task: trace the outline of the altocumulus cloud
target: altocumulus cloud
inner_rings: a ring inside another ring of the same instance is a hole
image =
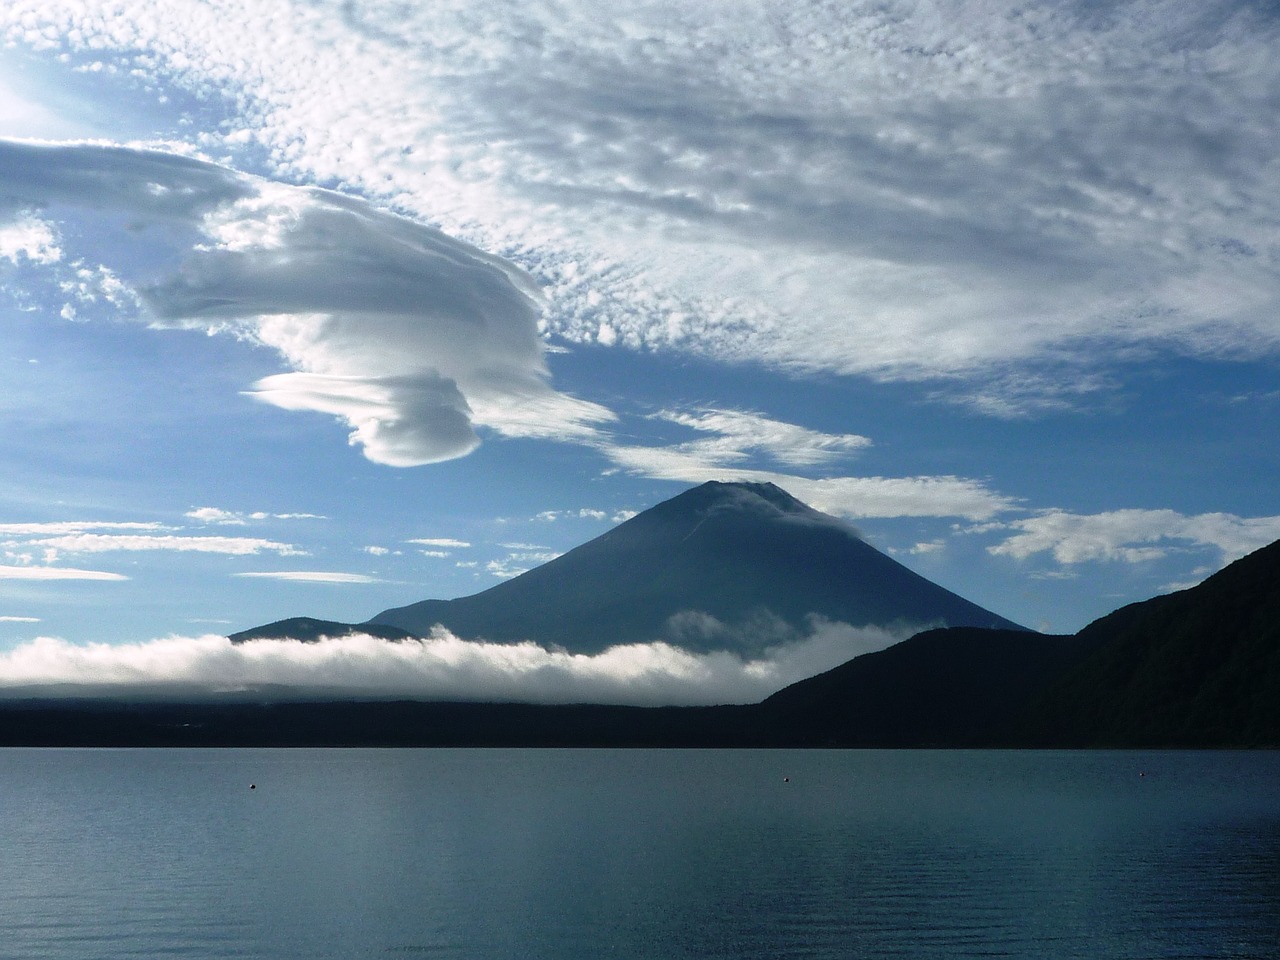
[[[479,425],[509,436],[583,439],[612,416],[605,408],[555,392],[549,385],[538,326],[543,300],[529,277],[509,264],[429,227],[334,192],[277,184],[204,161],[159,150],[89,144],[43,144],[0,140],[0,168],[5,176],[0,215],[9,257],[39,258],[60,219],[78,224],[76,248],[65,251],[79,276],[90,262],[135,293],[142,316],[154,326],[231,333],[275,350],[292,369],[252,385],[253,396],[286,409],[326,412],[350,424],[350,441],[376,462],[406,467],[463,456],[477,446]],[[58,273],[62,251],[42,259],[62,290],[75,289],[75,280]],[[127,216],[130,230],[111,232],[112,219]]]
[[[840,624],[821,623],[802,641],[768,650],[760,659],[745,660],[731,653],[694,654],[664,643],[616,646],[595,655],[576,655],[530,643],[502,644],[463,640],[439,629],[426,639],[392,642],[364,635],[306,643],[290,640],[263,640],[234,645],[223,636],[173,637],[123,645],[78,645],[45,636],[0,654],[0,697],[41,695],[132,698],[268,696],[281,699],[317,697],[366,698],[402,697],[422,699],[563,703],[588,702],[645,705],[681,705],[755,702],[785,685],[902,639],[904,635],[876,628],[857,629]]]
[[[828,434],[769,418],[757,413],[720,409],[703,409],[691,411],[664,410],[653,417],[690,429],[701,435],[696,439],[663,446],[633,446],[601,438],[593,443],[614,465],[637,475],[689,483],[724,480],[774,483],[818,510],[851,518],[919,516],[953,516],[982,521],[1012,508],[1016,501],[990,489],[983,481],[952,476],[811,478],[744,466],[752,454],[760,454],[785,467],[821,466],[835,463],[872,445],[869,438],[853,434]]]
[[[1270,354],[1277,348],[1275,223],[1280,200],[1274,145],[1278,22],[1267,5],[1220,0],[1024,5],[966,0],[825,3],[635,2],[622,15],[605,0],[443,3],[241,0],[7,0],[0,25],[10,43],[71,56],[249,108],[198,141],[212,153],[264,154],[283,177],[340,184],[386,199],[546,277],[557,305],[547,329],[575,341],[682,349],[727,358],[888,378],[951,377],[986,410],[1011,412],[1046,401],[1071,403],[1082,368],[1105,367],[1115,348],[1149,343],[1209,356]],[[273,398],[349,412],[417,402],[451,406],[444,384],[367,386],[291,381]],[[51,248],[37,226],[9,242],[34,257]],[[439,443],[464,444],[464,431]]]
[[[1172,510],[1126,509],[1096,514],[1077,514],[1052,509],[1032,517],[975,528],[978,532],[995,529],[1018,531],[987,551],[1021,560],[1047,551],[1061,564],[1076,564],[1089,561],[1120,561],[1134,563],[1161,558],[1172,549],[1184,549],[1188,546],[1217,548],[1224,562],[1235,560],[1280,538],[1280,515],[1248,518],[1222,513],[1185,515]]]

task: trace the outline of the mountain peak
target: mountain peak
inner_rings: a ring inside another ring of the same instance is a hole
[[[696,523],[716,514],[739,515],[767,523],[789,518],[802,518],[840,525],[851,531],[851,527],[836,518],[818,512],[776,485],[766,482],[743,482],[709,481],[658,504],[615,529],[622,529],[638,520],[643,524],[659,522],[665,523],[678,522],[682,519]]]
[[[383,612],[369,621],[422,634],[441,624],[460,636],[506,642],[528,639],[590,654],[618,644],[663,641],[694,650],[730,649],[746,655],[808,634],[814,618],[854,625],[904,628],[951,625],[1018,627],[928,581],[866,544],[850,524],[812,509],[772,483],[711,481],[686,491],[635,516],[614,529],[544,565],[473,596],[450,600],[428,600]]]
[[[613,646],[661,641],[693,651],[725,650],[753,657],[767,648],[809,637],[818,621],[907,631],[945,625],[1023,629],[921,577],[865,542],[850,524],[809,507],[773,483],[709,481],[638,514],[604,534],[539,567],[475,595],[449,600],[431,599],[387,610],[356,627],[371,632],[388,628],[423,637],[440,625],[462,638],[504,642],[530,641],[580,654],[594,654]],[[235,635],[239,638],[327,634],[350,626],[297,618]]]
[[[693,508],[738,507],[746,509],[770,506],[783,513],[818,513],[772,482],[724,481],[708,481],[652,508]]]

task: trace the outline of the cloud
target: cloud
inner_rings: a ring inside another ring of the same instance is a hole
[[[39,264],[52,264],[63,258],[53,228],[47,223],[29,215],[7,225],[0,225],[0,259],[6,259],[16,265],[23,261]]]
[[[1157,559],[1179,546],[1211,547],[1220,551],[1224,563],[1239,558],[1280,538],[1280,517],[1245,518],[1225,513],[1185,515],[1172,510],[1126,509],[1093,514],[1075,514],[1053,509],[1028,518],[977,529],[977,533],[1001,528],[1018,532],[988,549],[991,554],[1022,560],[1047,551],[1061,564],[1076,564],[1089,561],[1117,561],[1135,563]]]
[[[248,513],[235,511],[230,511],[214,507],[203,507],[192,509],[184,514],[185,517],[207,524],[245,525],[250,521],[310,519],[327,519],[320,515],[305,513],[270,513],[258,511]]]
[[[148,531],[172,529],[161,524],[153,522],[78,521],[49,521],[51,522],[0,523],[0,535],[13,536],[73,535],[95,530],[115,530]]]
[[[1142,0],[1101,12],[1087,3],[1018,10],[970,0],[913,3],[633,4],[622,17],[597,0],[495,4],[322,3],[283,12],[277,4],[245,0],[233,16],[194,0],[135,0],[109,11],[70,0],[9,0],[0,11],[0,29],[12,44],[106,63],[214,103],[243,104],[237,118],[197,140],[208,151],[263,158],[281,176],[360,189],[512,259],[547,282],[554,303],[544,322],[551,335],[623,349],[671,349],[783,368],[941,381],[949,395],[1003,416],[1039,403],[1073,403],[1070,386],[1125,348],[1158,346],[1205,356],[1273,356],[1279,343],[1271,312],[1280,284],[1274,228],[1280,205],[1274,146],[1277,20],[1259,5]],[[459,444],[446,435],[437,453]]]
[[[699,484],[710,480],[725,481],[772,482],[819,511],[850,518],[935,517],[959,517],[983,521],[1017,506],[1015,500],[991,490],[980,481],[952,476],[895,477],[833,477],[816,479],[724,464],[714,457],[706,459],[704,450],[685,446],[653,447],[606,445],[600,448],[618,467],[645,477]]]
[[[0,580],[79,580],[118,581],[129,580],[127,576],[107,572],[81,569],[40,566],[16,566],[0,565]]]
[[[74,256],[103,264],[80,284],[105,275],[113,280],[112,296],[132,291],[152,325],[230,333],[275,350],[292,370],[254,383],[250,395],[285,409],[328,413],[351,426],[350,440],[375,462],[410,467],[466,455],[479,443],[478,426],[511,437],[586,438],[613,415],[598,405],[559,394],[549,386],[538,325],[543,299],[532,279],[511,264],[422,224],[334,192],[278,184],[197,159],[159,150],[87,144],[40,144],[0,141],[5,199],[0,204],[0,223],[8,205],[13,250],[32,251],[31,214],[98,219],[105,231],[115,215],[130,217],[132,230],[95,244],[102,230],[83,229]],[[61,288],[82,303],[99,294],[65,279]],[[152,264],[153,276],[137,264]]]
[[[41,622],[40,618],[17,616],[0,616],[0,622],[13,623],[37,623]]]
[[[270,571],[268,572],[240,572],[232,575],[239,577],[271,579],[292,582],[324,583],[329,584],[368,584],[385,582],[369,576],[342,572],[322,571]]]
[[[468,548],[472,545],[468,542],[450,538],[420,538],[404,541],[413,544],[433,547],[452,548]]]
[[[4,544],[8,546],[40,547],[49,550],[71,553],[96,553],[118,551],[161,551],[214,553],[241,556],[272,552],[285,556],[304,555],[303,551],[292,545],[263,539],[201,536],[151,536],[79,533],[65,536],[42,538]]]
[[[678,447],[710,462],[729,463],[744,459],[750,451],[758,451],[787,466],[814,466],[823,465],[871,445],[870,438],[852,434],[826,434],[793,424],[778,421],[756,413],[711,408],[690,412],[670,410],[661,412],[657,417],[701,432],[717,434],[714,439],[695,441]]]
[[[533,519],[538,522],[555,522],[565,519],[582,519],[599,521],[609,519],[609,514],[602,510],[591,508],[581,508],[577,510],[549,510],[538,513]]]
[[[242,514],[213,507],[193,508],[183,515],[200,523],[235,525],[244,525],[248,522]]]
[[[485,568],[491,575],[504,579],[510,579],[521,575],[533,568],[558,558],[561,554],[541,545],[525,543],[504,543],[499,545],[511,552],[505,557],[486,562]]]
[[[577,655],[528,643],[502,644],[461,640],[441,630],[426,639],[392,642],[364,635],[309,643],[287,640],[266,640],[234,645],[223,636],[175,637],[121,645],[75,645],[59,639],[42,637],[0,654],[0,694],[29,697],[46,691],[60,696],[109,697],[169,697],[266,696],[284,699],[321,696],[366,698],[405,697],[429,700],[517,701],[539,703],[707,704],[757,701],[788,684],[904,638],[897,633],[823,623],[804,641],[770,650],[759,659],[745,660],[731,653],[693,654],[664,643],[616,646],[595,655]]]
[[[634,446],[603,439],[593,444],[617,467],[639,476],[696,484],[711,481],[773,482],[817,510],[850,518],[931,517],[962,517],[973,520],[988,519],[1015,506],[1014,500],[991,490],[981,481],[950,476],[900,477],[869,477],[843,476],[812,478],[768,470],[748,465],[754,450],[787,467],[820,467],[871,445],[871,439],[855,434],[827,434],[753,413],[708,408],[696,412],[664,411],[657,418],[717,435],[711,438],[658,446]]]

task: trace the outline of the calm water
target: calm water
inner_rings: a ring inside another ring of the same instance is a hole
[[[908,957],[1131,958],[1280,956],[1280,753],[1194,753],[562,751],[0,750],[0,955],[26,958],[223,957],[306,958],[849,958]]]

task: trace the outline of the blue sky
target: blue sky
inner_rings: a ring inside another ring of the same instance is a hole
[[[1027,626],[1069,632],[1122,604],[1192,583],[1280,536],[1275,480],[1280,466],[1280,177],[1275,12],[1265,3],[914,3],[284,2],[280,0],[8,0],[0,14],[0,312],[4,322],[0,503],[0,648],[11,660],[107,644],[145,656],[161,638],[198,638],[300,613],[355,621],[412,600],[473,594],[599,534],[626,517],[705,479],[767,479],[857,526],[869,541],[927,577]]]

